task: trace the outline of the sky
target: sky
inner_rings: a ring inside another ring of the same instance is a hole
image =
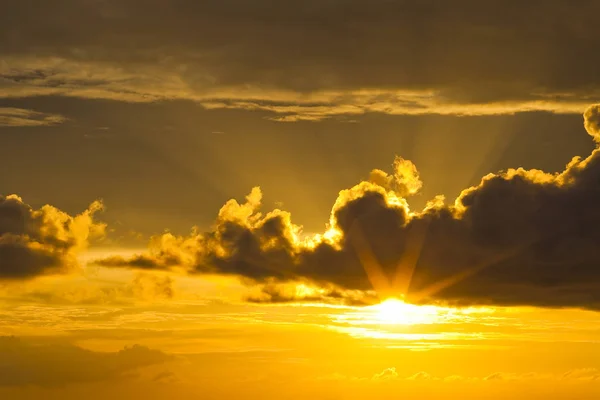
[[[600,3],[594,0],[490,0],[309,0],[301,1],[186,0],[24,0],[5,3],[0,18],[0,399],[125,399],[140,396],[150,399],[308,398],[321,399],[597,399],[600,395],[600,250],[600,147],[600,32],[596,26]]]

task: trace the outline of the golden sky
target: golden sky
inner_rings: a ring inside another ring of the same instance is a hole
[[[598,1],[371,0],[243,1],[25,0],[3,4],[0,20],[0,399],[276,399],[574,399],[600,399],[600,227],[600,99]]]

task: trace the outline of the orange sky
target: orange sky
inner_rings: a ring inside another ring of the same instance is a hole
[[[303,1],[181,0],[24,0],[3,5],[0,23],[0,399],[279,399],[600,399],[600,255],[597,244],[600,239],[600,86],[597,19],[600,3],[594,0],[489,0],[309,0]]]

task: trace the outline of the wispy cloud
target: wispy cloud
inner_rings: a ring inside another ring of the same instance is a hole
[[[319,88],[303,91],[255,84],[197,85],[175,68],[167,65],[141,65],[133,69],[114,64],[56,58],[46,58],[12,57],[0,65],[0,77],[1,97],[8,98],[55,95],[93,99],[105,99],[128,102],[148,102],[178,100],[187,100],[195,102],[207,109],[235,109],[273,113],[268,119],[280,122],[319,121],[335,117],[352,117],[370,113],[380,113],[392,115],[452,115],[465,116],[513,114],[523,112],[542,111],[563,114],[582,113],[590,101],[589,94],[578,91],[568,92],[554,92],[550,89],[542,92],[529,92],[525,89],[508,98],[492,96],[486,99],[464,98],[454,90],[439,88],[406,89],[385,87],[364,89],[360,88],[333,89]],[[54,115],[54,123],[59,122]]]
[[[0,126],[9,127],[27,127],[44,126],[61,124],[68,119],[63,116],[58,114],[54,114],[39,112],[27,109],[7,107],[0,107]]]

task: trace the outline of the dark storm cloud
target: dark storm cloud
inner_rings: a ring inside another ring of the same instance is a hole
[[[85,382],[111,381],[133,377],[138,369],[152,365],[162,364],[169,361],[172,357],[159,351],[138,345],[127,347],[117,352],[102,353],[90,351],[71,345],[49,344],[36,344],[13,337],[0,337],[0,386],[62,386]]]
[[[421,212],[411,212],[399,189],[420,186],[417,170],[402,163],[394,163],[395,173],[389,176],[382,171],[370,174],[372,179],[340,193],[332,211],[329,228],[324,235],[302,238],[301,228],[292,223],[289,213],[277,210],[264,215],[258,213],[261,197],[260,189],[255,188],[242,205],[232,199],[220,211],[213,231],[206,233],[193,232],[189,237],[178,237],[168,234],[155,238],[149,253],[129,260],[112,257],[103,264],[135,266],[135,260],[144,259],[145,267],[167,268],[175,264],[184,267],[191,273],[215,273],[241,276],[265,284],[262,293],[255,301],[286,301],[290,299],[334,297],[345,289],[364,290],[374,289],[382,296],[407,295],[409,300],[420,302],[440,300],[462,304],[524,304],[544,306],[600,308],[600,210],[600,150],[596,149],[585,159],[575,157],[561,173],[552,174],[537,170],[513,169],[485,176],[477,186],[464,190],[452,205],[444,205],[442,198],[433,199]],[[329,289],[295,294],[273,284],[307,280]],[[585,112],[585,124],[590,134],[596,138],[595,121],[598,106],[593,106]],[[388,185],[394,178],[403,185],[392,188]]]
[[[93,214],[102,208],[102,203],[94,202],[86,211],[76,216],[71,216],[51,206],[47,205],[37,210],[24,203],[18,196],[12,195],[5,197],[0,194],[0,280],[23,279],[31,278],[39,275],[64,272],[71,270],[78,266],[76,254],[86,246],[90,236],[103,234],[104,225],[93,221]]]
[[[333,115],[378,112],[402,114],[438,113],[447,114],[494,114],[533,110],[579,112],[600,95],[599,55],[592,50],[600,46],[596,20],[600,7],[596,0],[580,0],[575,7],[570,0],[499,1],[311,0],[301,2],[222,0],[217,1],[63,0],[50,3],[40,0],[28,0],[6,4],[0,20],[0,88],[5,98],[49,94],[141,101],[178,98],[193,99],[210,108],[262,109],[280,114],[273,119],[286,121],[323,119]]]

